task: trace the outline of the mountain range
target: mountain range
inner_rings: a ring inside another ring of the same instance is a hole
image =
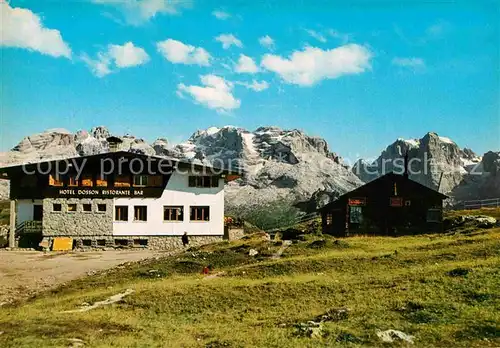
[[[258,209],[278,201],[287,202],[303,211],[312,211],[341,195],[387,172],[403,170],[403,156],[408,155],[410,178],[450,196],[447,204],[453,205],[463,200],[500,197],[500,151],[489,151],[481,156],[466,148],[460,148],[452,139],[430,132],[418,139],[398,139],[388,146],[374,162],[358,160],[352,167],[348,166],[340,156],[330,150],[326,141],[319,137],[310,136],[299,130],[286,130],[276,127],[261,127],[253,131],[231,126],[219,128],[213,127],[204,130],[198,130],[185,142],[171,146],[165,138],[158,139],[151,144],[142,139],[129,135],[117,136],[123,141],[118,149],[142,154],[172,157],[211,165],[238,168],[242,171],[242,178],[226,184],[226,206],[228,211],[238,211]],[[106,127],[101,126],[72,133],[64,129],[53,129],[26,137],[11,150],[0,154],[0,165],[5,166],[61,158],[91,155],[109,151],[109,145],[106,139],[111,135]],[[8,198],[8,182],[0,179],[0,199]]]

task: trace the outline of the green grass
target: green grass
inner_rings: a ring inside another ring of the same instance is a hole
[[[312,237],[288,247],[279,260],[270,256],[281,247],[278,243],[262,241],[256,238],[210,245],[179,255],[152,261],[128,264],[119,268],[75,281],[22,303],[3,308],[0,312],[0,347],[68,347],[70,338],[83,339],[87,347],[131,346],[136,347],[278,347],[385,346],[376,335],[376,330],[396,329],[415,336],[415,347],[495,347],[500,345],[500,295],[500,229],[478,231],[465,236],[427,235],[394,238],[386,237],[354,237],[338,242],[331,238]],[[324,336],[320,338],[299,337],[294,324],[311,320],[332,308],[347,307],[351,310],[345,319],[324,323]],[[129,288],[136,291],[122,302],[83,313],[60,313],[76,308],[83,302],[91,303],[102,300]],[[212,273],[225,272],[220,276],[209,280],[200,274],[203,267],[209,264],[213,267]],[[257,257],[247,256],[250,248],[259,250]],[[403,342],[391,346],[406,346]]]
[[[495,218],[500,221],[500,208],[480,208],[482,209],[468,210],[456,210],[448,211],[445,213],[445,217],[450,217],[468,215],[481,215],[490,216]]]

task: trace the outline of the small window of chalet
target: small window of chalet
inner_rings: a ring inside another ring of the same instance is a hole
[[[332,225],[333,219],[333,214],[331,213],[327,213],[326,216],[326,225]]]
[[[181,206],[164,206],[164,221],[182,221],[184,220],[183,215],[183,207]]]
[[[75,203],[69,203],[67,206],[67,211],[70,212],[76,212],[77,210],[77,204]]]
[[[115,221],[128,221],[128,206],[115,206]]]
[[[98,204],[97,207],[97,211],[100,212],[106,212],[107,209],[106,204]]]
[[[349,217],[350,223],[361,224],[363,221],[362,207],[360,206],[350,206],[349,208],[350,212]]]
[[[189,187],[198,187],[203,188],[218,187],[219,185],[219,181],[217,176],[189,176]]]
[[[134,206],[134,221],[147,221],[147,206]]]
[[[49,186],[59,186],[57,187],[63,186],[63,181],[61,177],[57,175],[52,175],[52,173],[49,177]]]
[[[442,213],[441,209],[429,209],[427,212],[427,222],[441,222],[442,220]]]
[[[115,182],[114,186],[117,187],[130,187],[130,176],[126,175],[120,175],[115,177]]]
[[[190,221],[209,221],[210,219],[210,208],[207,206],[191,206],[190,209]]]
[[[92,212],[92,204],[82,204],[83,210],[85,212]]]
[[[146,175],[134,175],[133,180],[133,186],[138,187],[144,187],[148,186],[148,176]]]
[[[54,203],[53,205],[53,209],[51,209],[55,212],[61,212],[62,210],[62,205],[59,203]]]

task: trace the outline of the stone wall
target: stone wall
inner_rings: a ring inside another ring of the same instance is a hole
[[[145,248],[153,250],[180,250],[184,249],[181,238],[181,236],[121,236],[101,235],[99,236],[71,236],[74,242],[73,244],[75,249],[86,248]],[[198,246],[211,243],[219,242],[223,240],[223,236],[189,236],[189,243],[188,247]],[[53,237],[45,237],[44,239],[47,243],[47,245],[52,245]]]
[[[85,237],[90,236],[111,236],[113,231],[113,199],[75,199],[58,198],[54,199],[43,199],[43,236],[50,236]],[[92,212],[83,212],[83,204],[92,204]],[[68,205],[77,203],[77,211],[68,212]],[[106,212],[98,212],[98,204],[106,204]],[[53,211],[53,204],[61,204],[61,211]]]
[[[158,250],[178,250],[184,248],[182,243],[181,236],[155,236],[153,237],[149,237],[148,246],[149,249]],[[188,247],[198,246],[223,241],[223,236],[189,236],[189,243]]]
[[[244,235],[244,229],[242,228],[227,228],[226,226],[225,231],[225,239],[226,239],[230,241],[242,238]]]

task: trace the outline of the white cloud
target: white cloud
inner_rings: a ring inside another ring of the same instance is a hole
[[[118,45],[110,44],[106,51],[96,53],[98,58],[94,59],[85,54],[82,56],[82,60],[86,63],[97,77],[103,77],[119,69],[132,67],[144,64],[150,60],[149,56],[143,48],[135,46],[132,42],[128,42],[123,45]]]
[[[327,41],[327,39],[320,33],[313,30],[307,29],[304,30],[310,35],[310,36],[323,43],[326,43]]]
[[[307,47],[302,51],[294,51],[288,59],[277,55],[265,54],[260,65],[268,70],[276,73],[286,82],[303,86],[310,86],[325,79],[334,79],[344,75],[354,74],[358,74],[370,69],[370,61],[372,54],[366,47],[355,44],[350,44],[329,50],[324,50],[313,47]]]
[[[268,35],[266,35],[264,36],[259,38],[259,41],[260,45],[264,47],[269,49],[273,49],[275,45],[275,43],[273,39]]]
[[[221,42],[223,48],[226,49],[230,48],[233,45],[241,48],[243,46],[242,42],[238,39],[232,34],[221,34],[215,38],[215,40]]]
[[[253,90],[257,92],[260,92],[269,88],[269,83],[264,80],[260,81],[260,82],[254,79],[253,81],[252,79],[252,83],[242,82],[237,82],[237,84],[244,86],[249,89]]]
[[[3,0],[0,0],[1,23],[0,26],[0,46],[24,48],[32,50],[55,57],[62,57],[71,58],[71,50],[66,42],[64,42],[58,30],[45,28],[42,23],[40,17],[29,10],[17,7],[11,7],[9,3]]]
[[[214,75],[204,75],[200,77],[203,86],[194,86],[196,85],[187,86],[182,83],[178,85],[177,94],[182,97],[186,94],[190,95],[194,100],[194,101],[211,109],[215,109],[219,112],[227,112],[240,107],[241,101],[235,98],[232,93],[233,85],[231,82],[224,80],[224,78]]]
[[[221,10],[214,10],[212,13],[213,16],[220,20],[226,20],[230,18],[232,16],[229,13]]]
[[[414,57],[410,57],[404,58],[400,57],[396,57],[392,59],[392,64],[395,65],[402,67],[415,69],[424,68],[425,68],[425,63],[423,59],[422,58]]]
[[[237,64],[234,70],[238,73],[251,73],[249,74],[257,73],[259,70],[258,66],[257,66],[252,58],[242,54],[241,53]]]
[[[153,18],[158,14],[178,14],[181,8],[190,6],[190,0],[114,0],[92,0],[93,3],[102,5],[113,6],[123,13],[127,22],[134,25],[138,25],[148,21]]]
[[[185,44],[180,41],[175,40],[171,39],[164,40],[166,41],[157,42],[157,49],[166,59],[175,64],[182,64],[191,65],[196,64],[202,66],[209,66],[211,57],[209,53],[203,48]]]

